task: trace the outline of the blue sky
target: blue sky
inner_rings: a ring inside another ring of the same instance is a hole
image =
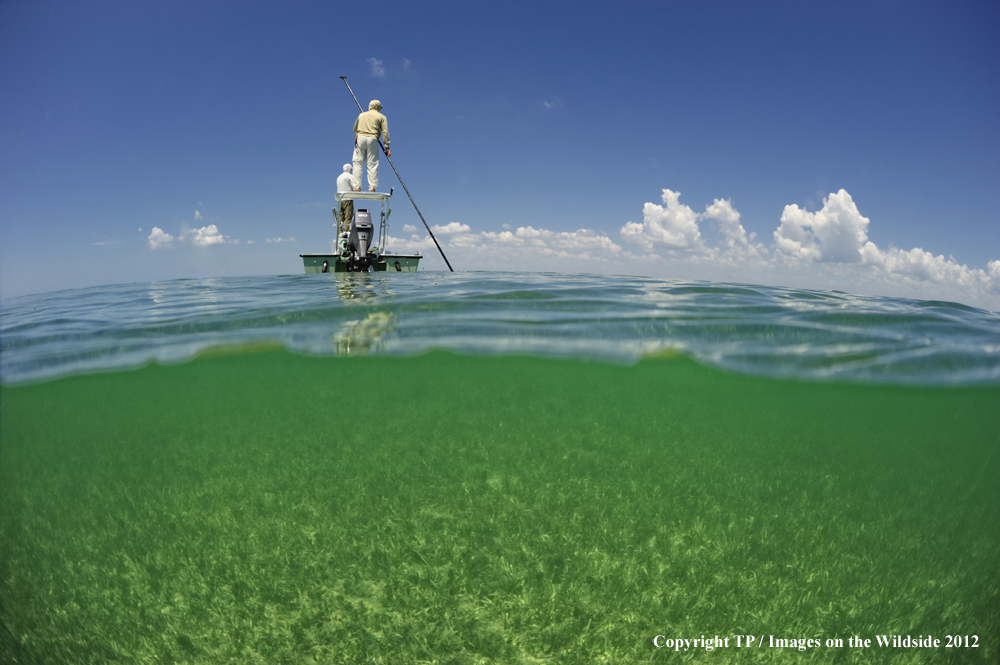
[[[496,3],[442,3],[62,2],[7,0],[0,4],[0,296],[110,283],[224,275],[301,273],[300,252],[327,251],[336,178],[351,154],[356,106],[338,77],[347,75],[362,103],[378,97],[390,122],[394,162],[457,269],[557,270],[735,281],[956,300],[1000,310],[1000,9],[996,2],[888,2]],[[427,269],[443,268],[385,162],[381,189],[394,185],[393,246],[423,251]],[[154,249],[153,227],[174,239]]]

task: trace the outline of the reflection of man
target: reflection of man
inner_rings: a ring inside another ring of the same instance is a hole
[[[382,137],[387,156],[391,158],[390,141],[386,117],[379,112],[383,105],[377,100],[372,100],[369,105],[369,110],[360,114],[355,122],[353,130],[355,134],[355,147],[353,161],[353,173],[355,190],[361,191],[362,173],[362,165],[367,164],[368,181],[371,192],[376,192],[378,182],[379,144],[379,137]]]
[[[354,204],[352,200],[341,200],[339,210],[339,214],[337,236],[344,232],[349,230],[352,221]],[[353,191],[353,185],[352,164],[343,164],[343,172],[337,179],[337,193],[348,193]]]

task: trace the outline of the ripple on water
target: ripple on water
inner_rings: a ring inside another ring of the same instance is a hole
[[[402,274],[339,274],[186,280],[106,286],[20,297],[4,301],[0,313],[0,378],[9,385],[76,373],[134,367],[150,362],[178,363],[212,347],[278,343],[295,352],[310,354],[367,353],[413,354],[436,348],[476,354],[516,353],[627,363],[668,349],[686,353],[704,363],[739,372],[792,378],[929,385],[1000,383],[1000,315],[959,304],[738,284],[669,281],[641,277],[470,272],[460,273],[419,272]]]

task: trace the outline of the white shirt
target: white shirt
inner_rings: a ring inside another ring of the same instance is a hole
[[[343,172],[337,179],[337,192],[340,193],[353,191],[353,175],[349,172]]]

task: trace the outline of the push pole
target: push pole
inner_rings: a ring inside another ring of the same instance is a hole
[[[439,244],[421,213],[408,189],[399,174],[398,171],[392,162],[381,141],[381,137],[377,137],[379,145],[402,186],[407,194],[416,211],[445,262],[451,272],[455,272],[454,271]],[[359,109],[363,112],[363,110],[348,82],[347,77],[341,76],[341,78],[347,86]]]

